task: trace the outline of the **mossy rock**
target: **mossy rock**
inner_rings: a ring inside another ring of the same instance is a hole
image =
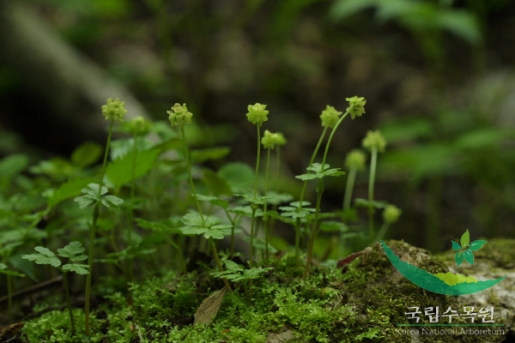
[[[450,308],[458,311],[464,306],[487,306],[496,297],[461,297],[442,295],[428,292],[405,279],[391,264],[380,245],[376,243],[364,250],[360,256],[341,270],[327,264],[314,266],[308,279],[302,279],[303,268],[297,263],[297,259],[292,253],[272,259],[270,263],[274,270],[267,272],[263,277],[245,285],[234,284],[235,292],[226,292],[217,315],[210,324],[193,325],[193,317],[203,300],[224,287],[221,280],[210,276],[207,270],[199,270],[178,276],[172,273],[160,278],[153,278],[132,287],[132,307],[127,306],[126,295],[115,293],[104,295],[109,301],[98,308],[92,325],[97,331],[94,342],[232,342],[266,343],[322,342],[348,343],[355,342],[456,342],[471,343],[508,342],[509,331],[513,332],[514,311],[502,299],[496,298],[495,322],[506,326],[490,330],[504,330],[488,335],[477,335],[475,330],[486,328],[461,326],[451,327],[404,327],[399,325],[415,323],[405,314],[417,306],[421,312],[419,324],[430,324],[429,317],[424,315],[424,309],[438,307],[441,313]],[[434,257],[426,250],[414,247],[404,242],[387,241],[388,246],[403,260],[432,273],[447,272],[454,261],[450,253]],[[78,338],[57,337],[56,332],[63,332],[68,324],[65,311],[58,319],[54,311],[26,324],[26,342],[75,342]],[[477,264],[491,263],[501,267],[500,260],[510,264],[511,259],[502,257],[490,259],[485,245],[484,256],[477,253]],[[468,325],[470,320],[460,317],[453,317],[453,324]],[[515,241],[499,241],[503,246],[515,252]],[[493,252],[499,250],[496,239],[486,244]],[[500,283],[513,288],[513,269],[511,278]],[[55,340],[48,340],[49,330],[54,332]],[[479,293],[498,294],[496,285],[494,290]],[[497,306],[503,306],[507,311],[497,313]],[[507,271],[498,268],[499,275],[506,275]],[[440,318],[439,323],[448,323],[447,319]],[[44,316],[52,316],[51,322]]]

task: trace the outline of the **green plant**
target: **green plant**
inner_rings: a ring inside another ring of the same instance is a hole
[[[65,291],[66,299],[72,331],[72,335],[75,335],[76,331],[75,321],[70,298],[70,294],[67,275],[68,272],[73,272],[82,275],[89,275],[89,265],[80,263],[77,263],[87,259],[88,257],[82,253],[85,251],[80,242],[72,242],[62,248],[57,249],[59,256],[67,259],[68,263],[61,266],[62,262],[52,251],[47,248],[38,246],[33,249],[37,251],[37,253],[23,256],[23,258],[38,264],[49,265],[58,269],[63,273],[63,282]]]
[[[106,120],[110,120],[108,135],[104,155],[103,162],[98,184],[90,184],[82,190],[83,196],[75,198],[81,208],[93,206],[93,218],[90,230],[88,264],[88,268],[89,272],[86,279],[85,308],[85,329],[88,336],[90,335],[89,320],[91,293],[91,283],[93,271],[93,263],[95,252],[95,239],[100,211],[101,204],[108,208],[111,207],[116,207],[124,201],[112,195],[105,195],[108,189],[103,186],[106,169],[114,123],[116,121],[123,121],[124,117],[127,112],[124,107],[124,102],[121,102],[119,99],[113,100],[109,98],[106,105],[102,105],[102,113]]]

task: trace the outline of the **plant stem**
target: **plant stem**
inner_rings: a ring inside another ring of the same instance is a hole
[[[269,246],[268,248],[269,240],[269,219],[267,215],[267,202],[265,199],[264,207],[263,222],[264,220],[265,242],[265,263],[268,264],[269,254]],[[270,159],[271,149],[269,148],[268,147],[267,152],[266,170],[265,175],[265,188],[264,192],[266,197],[267,192],[269,175],[270,163]]]
[[[383,238],[389,227],[389,225],[386,221],[382,226],[381,228],[375,237],[374,241],[372,242],[377,242],[381,240]]]
[[[314,220],[312,225],[312,229],[306,265],[303,276],[303,279],[306,279],[309,273],[310,264],[311,264],[313,250],[315,238],[317,233],[318,223],[318,219],[320,211],[320,208],[323,190],[323,180],[319,179],[317,187],[317,197],[316,210]]]
[[[186,160],[189,180],[191,191],[195,201],[195,204],[199,213],[202,223],[203,226],[205,226],[205,221],[200,204],[197,197],[195,187],[193,181],[191,169],[191,165],[189,157],[189,152],[188,150],[186,138],[184,130],[184,126],[181,125],[181,133],[184,144],[184,152]]]
[[[224,270],[221,262],[217,253],[216,246],[212,238],[210,236],[209,241],[215,261],[220,272]],[[232,292],[232,289],[230,285],[227,280],[228,279],[222,278],[223,281],[227,290]]]
[[[344,213],[350,209],[351,202],[354,184],[355,184],[355,180],[357,172],[357,168],[353,167],[351,167],[349,171],[349,176],[348,174],[347,181],[345,191],[344,201],[343,208]]]
[[[93,219],[92,226],[90,232],[89,244],[88,263],[88,268],[89,272],[86,279],[85,296],[85,331],[87,336],[90,336],[89,314],[90,312],[91,282],[92,280],[93,268],[94,250],[95,244],[94,244],[99,214],[99,202],[97,201],[94,206],[93,213]],[[111,119],[106,146],[105,148],[100,180],[99,185],[98,198],[100,198],[107,162],[111,141],[113,125],[115,120]]]
[[[374,232],[374,222],[373,218],[374,212],[374,207],[373,203],[374,199],[374,185],[376,172],[377,156],[377,148],[372,148],[371,152],[371,156],[370,173],[369,178],[368,199],[369,203],[368,207],[369,225],[369,235],[372,239]]]
[[[256,200],[257,196],[257,189],[259,173],[260,162],[261,154],[261,141],[260,128],[260,124],[257,124],[257,153],[256,162],[255,175],[253,195],[253,200]],[[250,242],[249,261],[249,265],[252,269],[254,256],[254,251],[253,240],[255,232],[256,218],[257,205],[254,203],[251,204],[252,212],[251,221]]]
[[[203,225],[205,228],[205,221],[200,204],[198,200],[195,188],[193,181],[191,170],[191,163],[189,157],[189,151],[188,151],[186,138],[184,130],[184,126],[181,125],[181,133],[184,144],[184,152],[186,160],[190,186],[192,194],[195,200],[195,203],[201,219]],[[210,248],[211,247],[214,258],[219,270],[223,272],[223,267],[219,258],[216,248],[215,244],[212,238],[210,236],[209,241]],[[226,287],[228,291],[232,291],[230,285],[226,279],[223,279]]]
[[[296,232],[295,243],[295,254],[298,259],[300,248],[301,220],[299,217],[296,221],[295,232]],[[309,166],[312,165],[317,155],[324,138],[327,132],[328,127],[324,127],[324,129],[318,141],[309,163]],[[304,180],[299,200],[299,210],[301,210],[303,206],[303,202],[307,185],[308,180]]]
[[[322,196],[323,190],[324,192],[323,178],[318,180],[317,191],[318,192],[317,199],[315,215],[314,220],[312,226],[310,242],[307,259],[306,266],[304,273],[303,278],[306,279],[309,273],[309,269],[311,262],[314,243],[316,236],[318,228],[318,221],[319,215]],[[336,131],[339,126],[349,113],[347,110],[342,116],[334,127],[333,127],[327,142],[326,145],[322,161],[322,171],[324,171],[329,148],[333,138]]]
[[[67,272],[63,271],[63,282],[65,290],[66,299],[69,313],[72,330],[72,335],[75,335],[76,331],[75,323],[70,297],[69,286],[67,276]]]

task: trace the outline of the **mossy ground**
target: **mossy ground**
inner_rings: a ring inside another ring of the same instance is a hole
[[[144,282],[133,285],[129,294],[113,291],[114,287],[103,287],[101,303],[92,316],[94,333],[89,342],[196,342],[250,342],[321,342],[385,342],[503,342],[504,335],[483,336],[468,334],[440,335],[433,330],[433,334],[423,334],[421,328],[417,328],[418,334],[397,325],[412,323],[404,313],[410,312],[409,307],[420,307],[420,323],[430,323],[423,313],[425,308],[438,307],[442,313],[448,308],[458,309],[461,305],[458,298],[430,293],[414,285],[399,274],[391,264],[377,242],[343,270],[324,266],[316,266],[307,280],[302,280],[302,269],[292,254],[273,259],[270,264],[275,268],[250,285],[233,284],[235,291],[226,293],[222,305],[213,322],[207,325],[193,325],[194,315],[202,301],[215,291],[223,288],[222,280],[211,277],[206,269],[200,269],[178,276],[171,272],[161,277],[150,277]],[[21,342],[88,342],[81,331],[75,338],[70,336],[68,313],[53,311],[26,323]],[[432,258],[426,250],[413,247],[404,242],[388,241],[388,245],[404,260],[432,273],[449,271],[443,257]],[[78,327],[82,328],[84,314],[78,308],[75,313]],[[453,323],[468,323],[466,319],[454,318]],[[485,248],[484,253],[490,256]]]

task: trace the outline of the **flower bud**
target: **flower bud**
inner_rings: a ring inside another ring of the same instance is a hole
[[[356,117],[362,116],[365,112],[365,108],[364,107],[366,103],[365,97],[361,97],[355,96],[351,98],[346,98],[346,102],[347,100],[349,103],[349,107],[345,110],[351,114],[351,119],[353,119]]]
[[[272,133],[268,130],[265,130],[263,138],[261,139],[261,143],[265,148],[269,149],[273,149],[277,145],[283,145],[286,143],[286,139],[284,137],[281,133]]]
[[[399,208],[393,205],[388,205],[383,211],[383,218],[386,223],[393,223],[397,221],[402,212]]]
[[[257,103],[253,105],[248,105],[248,112],[246,115],[249,121],[254,124],[262,125],[262,123],[268,120],[267,116],[269,112],[266,108],[267,105],[263,105],[259,103]]]
[[[127,130],[131,132],[133,134],[137,136],[141,136],[145,135],[150,131],[151,127],[151,122],[147,120],[141,116],[138,116],[127,122]]]
[[[326,109],[322,111],[321,115],[320,116],[322,123],[322,127],[334,128],[338,122],[340,118],[339,118],[342,113],[342,112],[337,111],[334,107],[327,105],[326,104]]]
[[[107,99],[107,104],[102,106],[102,113],[106,120],[110,120],[123,121],[124,117],[127,112],[127,111],[124,107],[125,102],[121,102],[117,97],[114,101],[111,97]]]
[[[376,149],[380,152],[384,152],[387,142],[378,130],[374,131],[368,131],[366,136],[363,140],[362,143],[363,147],[364,147],[370,150]]]
[[[168,111],[170,123],[172,127],[180,125],[183,126],[187,124],[191,123],[191,119],[193,115],[192,113],[187,110],[187,108],[186,104],[181,105],[177,103],[172,106],[172,107],[170,111]]]
[[[365,166],[366,156],[362,151],[358,150],[354,150],[347,154],[345,162],[345,166],[349,168],[350,169],[354,168],[357,170],[363,170]]]

